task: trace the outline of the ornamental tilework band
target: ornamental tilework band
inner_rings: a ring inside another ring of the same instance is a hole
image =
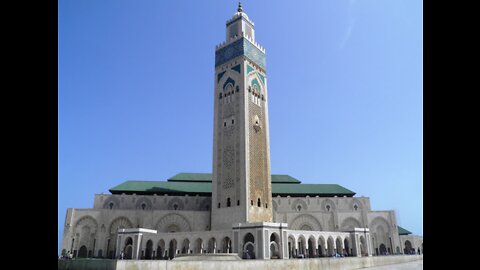
[[[253,71],[255,70],[249,65],[247,65],[247,74]]]
[[[215,66],[222,65],[230,60],[239,56],[244,55],[263,69],[265,70],[266,62],[265,58],[265,54],[261,51],[254,45],[248,40],[243,37],[227,46],[220,49],[216,51],[215,56]]]

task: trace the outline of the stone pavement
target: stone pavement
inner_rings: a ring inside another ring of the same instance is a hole
[[[381,266],[374,267],[362,268],[362,270],[364,269],[371,270],[423,270],[423,260],[418,260],[416,261],[398,264]]]

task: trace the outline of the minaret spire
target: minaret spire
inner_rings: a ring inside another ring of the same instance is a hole
[[[241,2],[239,2],[237,11],[239,12],[243,12],[242,6]]]

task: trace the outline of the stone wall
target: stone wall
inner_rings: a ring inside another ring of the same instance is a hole
[[[155,195],[140,195],[120,194],[122,195],[114,194],[95,194],[94,209],[103,209],[112,210],[119,209],[150,210],[180,210],[203,211],[210,211],[212,203],[210,196],[191,196],[187,195],[183,196]]]

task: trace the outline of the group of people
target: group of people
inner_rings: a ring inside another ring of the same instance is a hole
[[[65,254],[60,255],[59,258],[61,260],[69,260],[73,259],[73,254],[69,252],[71,251],[66,251],[68,252]]]

